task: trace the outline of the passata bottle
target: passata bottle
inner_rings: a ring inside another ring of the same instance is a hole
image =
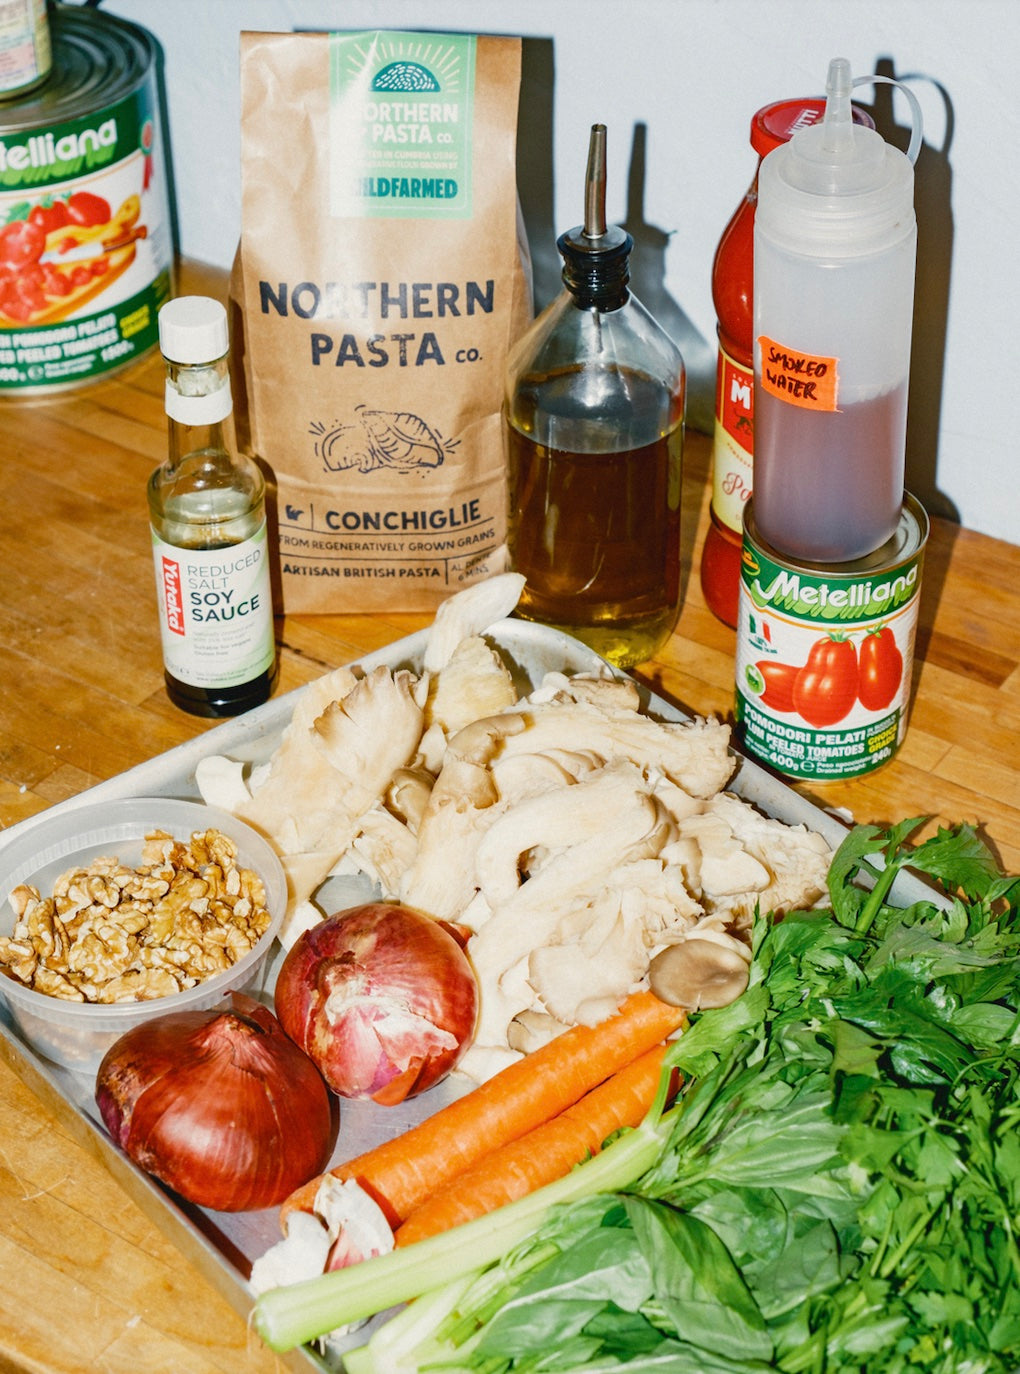
[[[914,130],[908,154],[891,146],[873,129],[854,124],[851,115],[851,86],[884,79],[870,76],[853,83],[848,61],[834,58],[829,69],[825,117],[767,155],[761,164],[754,236],[755,428],[754,513],[758,534],[778,552],[793,559],[831,563],[860,559],[881,547],[896,531],[903,500],[905,439],[916,242],[912,161],[920,145],[920,112],[913,94],[904,88],[914,112]]]
[[[680,595],[680,502],[686,371],[678,348],[628,289],[631,236],[605,220],[606,129],[596,124],[591,132],[585,190],[585,222],[558,238],[565,287],[510,353],[505,409],[510,492],[509,542],[513,567],[527,578],[517,614],[569,632],[616,665],[626,667],[649,659],[667,639],[677,619]]]
[[[758,168],[753,180],[721,236],[713,262],[712,291],[718,326],[718,355],[710,520],[702,552],[700,574],[703,593],[711,612],[731,628],[737,625],[743,507],[752,490],[754,438],[753,377],[753,232],[758,193]],[[751,121],[750,142],[759,159],[789,140],[797,130],[817,123],[825,113],[824,97],[781,100],[757,110]],[[853,120],[873,128],[873,121],[865,111],[853,107]]]
[[[166,363],[165,407],[168,418],[168,458],[149,478],[148,495],[166,684],[171,701],[192,714],[209,717],[234,716],[268,699],[277,673],[263,477],[257,465],[234,450],[226,310],[219,302],[205,297],[181,297],[168,302],[159,313],[160,346]]]

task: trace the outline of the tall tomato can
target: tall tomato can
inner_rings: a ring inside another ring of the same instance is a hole
[[[710,520],[701,557],[700,576],[705,602],[714,615],[730,627],[736,626],[740,578],[743,509],[753,485],[754,415],[753,330],[753,269],[754,227],[761,160],[774,149],[788,142],[798,131],[822,120],[826,109],[824,96],[779,100],[759,109],[751,119],[750,142],[759,162],[746,193],[723,231],[713,260],[712,292],[717,318],[718,345]],[[868,112],[853,106],[853,122],[872,129],[875,125]]]
[[[735,718],[744,749],[762,762],[788,776],[802,780],[832,781],[852,779],[873,771],[892,758],[902,743],[907,725],[913,656],[928,519],[921,505],[907,493],[895,535],[875,553],[846,564],[798,563],[768,545],[756,529],[753,498],[745,508],[737,636]]]
[[[155,42],[144,29],[90,7],[59,5],[52,12],[53,69],[45,84],[26,98],[0,106],[0,397],[61,392],[107,376],[153,350],[158,342],[157,313],[172,291],[173,244],[167,162],[160,124]]]

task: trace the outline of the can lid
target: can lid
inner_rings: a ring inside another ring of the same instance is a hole
[[[162,307],[158,317],[160,348],[164,358],[177,363],[190,364],[209,363],[224,356],[228,352],[229,338],[226,310],[220,302],[212,298],[201,296],[183,296],[171,300]]]
[[[761,157],[790,140],[797,131],[820,122],[824,116],[827,99],[823,96],[795,98],[771,103],[756,112],[751,121],[750,141],[754,150]],[[874,121],[867,111],[852,105],[853,122],[863,127],[874,128]]]

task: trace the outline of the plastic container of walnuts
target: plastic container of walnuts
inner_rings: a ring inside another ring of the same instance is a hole
[[[0,970],[0,994],[21,1034],[37,1053],[71,1070],[93,1074],[109,1046],[139,1022],[168,1012],[212,1008],[232,990],[255,993],[286,910],[287,882],[276,851],[255,831],[227,813],[193,801],[156,797],[115,800],[58,813],[30,826],[0,852],[0,937],[8,937]],[[157,831],[173,841],[146,842]],[[26,886],[39,892],[37,904]]]

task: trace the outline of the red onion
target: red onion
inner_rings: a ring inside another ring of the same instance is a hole
[[[283,1027],[315,1062],[333,1091],[346,1098],[371,1098],[384,1105],[394,1105],[435,1085],[455,1067],[471,1041],[477,1012],[479,987],[462,945],[443,924],[411,908],[383,902],[363,905],[333,914],[299,937],[286,957],[277,979],[274,1004]]]
[[[97,1074],[96,1102],[113,1140],[138,1165],[193,1203],[223,1211],[255,1210],[280,1204],[294,1189],[326,1168],[331,1151],[333,1128],[331,1097],[317,1069],[284,1032],[271,1010],[243,994],[232,993],[230,1008],[169,1013],[143,1022],[119,1038],[104,1057]]]

